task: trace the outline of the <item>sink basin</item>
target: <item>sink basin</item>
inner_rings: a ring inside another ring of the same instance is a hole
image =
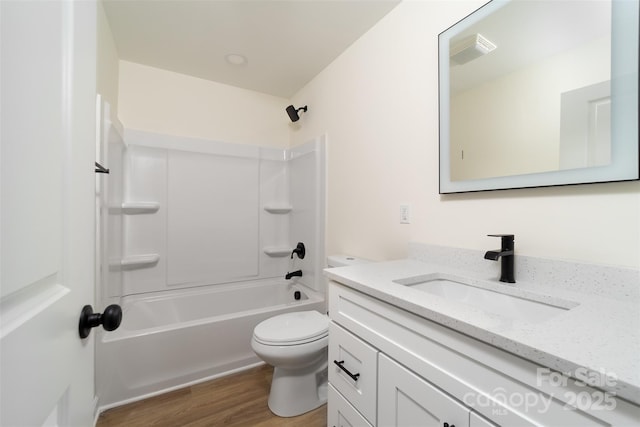
[[[579,304],[566,301],[556,300],[552,303],[541,301],[543,297],[503,285],[492,284],[488,283],[484,285],[480,282],[452,275],[440,274],[433,274],[414,278],[401,279],[394,282],[449,300],[476,307],[486,312],[496,314],[510,319],[536,323],[544,321],[565,312]]]

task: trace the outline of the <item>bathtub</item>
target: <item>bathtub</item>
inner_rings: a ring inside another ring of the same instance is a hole
[[[228,374],[260,364],[260,360],[251,349],[250,342],[254,327],[261,321],[278,314],[293,311],[309,310],[326,311],[323,295],[302,285],[285,283],[280,279],[218,285],[209,287],[124,297],[122,301],[123,319],[119,330],[100,334],[96,355],[100,387],[99,394],[101,411],[106,409]],[[300,299],[295,299],[296,290],[300,292]]]

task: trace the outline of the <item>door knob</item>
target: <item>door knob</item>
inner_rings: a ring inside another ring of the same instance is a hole
[[[92,328],[101,325],[107,331],[112,331],[118,328],[122,319],[122,310],[120,306],[115,304],[112,304],[105,308],[104,313],[94,313],[91,305],[85,305],[82,310],[79,323],[79,336],[83,339],[88,337]]]

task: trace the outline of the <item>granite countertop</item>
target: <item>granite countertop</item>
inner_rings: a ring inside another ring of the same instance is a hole
[[[364,293],[524,358],[539,364],[575,377],[575,372],[587,372],[587,377],[596,381],[604,374],[612,380],[597,382],[591,385],[640,405],[640,307],[637,298],[623,299],[565,289],[554,284],[520,280],[515,284],[503,284],[493,276],[411,259],[326,269],[325,274],[331,279]],[[496,313],[491,313],[476,306],[453,301],[396,282],[436,273],[469,278],[486,288],[505,289],[510,294],[534,299],[570,309],[536,322],[518,321]]]

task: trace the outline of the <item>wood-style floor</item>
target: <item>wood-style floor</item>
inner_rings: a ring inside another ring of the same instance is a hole
[[[96,427],[113,427],[117,426],[138,427],[156,426],[179,427],[185,426],[192,427],[218,426],[241,427],[296,427],[327,427],[326,405],[304,415],[291,418],[281,418],[274,415],[268,410],[267,401],[271,382],[272,368],[266,364],[256,368],[140,401],[108,410],[101,414]]]

